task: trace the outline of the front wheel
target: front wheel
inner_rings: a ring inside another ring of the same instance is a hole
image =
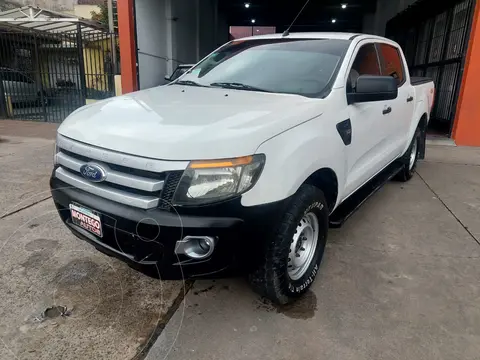
[[[250,281],[255,291],[278,304],[286,304],[299,297],[307,291],[313,282],[318,272],[323,255],[327,238],[329,210],[324,195],[319,189],[311,185],[302,185],[292,198],[285,212],[278,223],[274,227],[274,231],[268,239],[266,249],[266,255],[261,265],[257,270],[250,275]]]
[[[404,182],[409,181],[414,175],[420,150],[421,138],[421,132],[419,128],[417,128],[411,143],[409,147],[405,153],[399,160],[403,163],[402,170],[396,175],[395,180]]]

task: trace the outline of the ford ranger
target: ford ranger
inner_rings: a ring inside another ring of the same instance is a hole
[[[324,251],[329,227],[338,227],[377,189],[392,178],[407,182],[414,174],[416,163],[425,154],[425,134],[434,100],[434,83],[428,79],[410,77],[403,53],[398,44],[385,38],[370,35],[339,33],[301,33],[269,35],[234,40],[222,46],[169,84],[105,100],[82,107],[70,115],[58,129],[53,171],[50,183],[54,202],[63,221],[74,234],[108,255],[121,259],[137,269],[166,279],[223,276],[240,270],[247,274],[254,289],[274,302],[285,304],[304,294],[317,276]]]

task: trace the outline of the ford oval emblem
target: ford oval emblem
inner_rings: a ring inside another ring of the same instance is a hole
[[[88,180],[94,182],[101,182],[105,180],[107,175],[106,170],[99,165],[90,163],[84,165],[80,168],[80,172],[83,177]]]

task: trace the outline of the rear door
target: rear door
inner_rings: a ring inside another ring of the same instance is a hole
[[[349,117],[351,122],[352,132],[352,142],[347,148],[347,171],[345,193],[347,197],[386,166],[390,160],[387,151],[389,144],[386,138],[389,130],[387,126],[391,113],[386,111],[389,104],[392,105],[387,101],[376,101],[348,105]],[[375,42],[363,42],[358,45],[351,64],[347,73],[348,75],[345,87],[347,92],[355,90],[356,80],[360,75],[372,75],[381,76],[380,64]]]
[[[388,147],[386,150],[392,160],[401,155],[404,150],[406,145],[412,139],[407,139],[413,117],[415,104],[415,94],[413,86],[409,83],[408,72],[404,65],[405,63],[400,49],[390,44],[384,43],[378,43],[377,46],[381,67],[381,73],[385,76],[391,76],[397,79],[398,87],[398,98],[388,101],[388,106],[392,108],[391,116],[386,117],[386,122],[387,130],[386,135],[388,138]]]

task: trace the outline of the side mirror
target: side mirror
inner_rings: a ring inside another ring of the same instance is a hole
[[[356,103],[390,100],[397,98],[398,94],[398,84],[396,79],[390,76],[380,76],[362,75],[357,78],[355,91],[347,93],[347,101],[349,105]]]
[[[171,77],[167,75],[167,76],[164,77],[165,80],[169,82],[173,81],[172,80]]]

